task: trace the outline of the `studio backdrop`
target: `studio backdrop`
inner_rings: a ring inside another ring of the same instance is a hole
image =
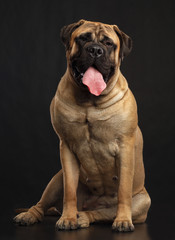
[[[1,192],[1,202],[6,205],[9,212],[18,207],[28,207],[37,202],[45,186],[55,173],[61,168],[59,157],[59,141],[51,125],[49,107],[60,79],[66,69],[65,49],[60,39],[60,31],[63,26],[82,19],[104,22],[110,24],[117,24],[119,28],[133,39],[133,48],[131,53],[122,63],[121,70],[128,81],[129,85],[135,96],[138,105],[139,125],[142,130],[144,138],[144,161],[146,173],[146,186],[154,204],[159,203],[173,202],[171,187],[174,183],[174,148],[175,119],[174,100],[175,72],[174,62],[175,56],[175,28],[174,1],[142,1],[136,0],[120,1],[116,0],[102,1],[87,0],[83,1],[54,0],[50,1],[1,1],[0,6],[1,13],[0,18],[1,32],[0,43],[0,96],[1,172],[0,176]]]

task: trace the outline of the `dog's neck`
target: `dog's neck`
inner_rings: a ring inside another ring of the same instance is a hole
[[[79,87],[75,82],[71,75],[69,71],[69,69],[68,68],[65,74],[62,78],[59,84],[62,90],[63,91],[59,92],[59,88],[58,86],[57,94],[61,100],[68,104],[69,105],[76,105],[84,107],[89,107],[94,106],[100,108],[106,108],[112,105],[121,100],[124,96],[128,89],[128,85],[126,80],[120,71],[120,69],[118,69],[114,76],[110,79],[107,85],[107,88],[103,91],[101,95],[97,97],[97,96],[92,95],[87,89]]]

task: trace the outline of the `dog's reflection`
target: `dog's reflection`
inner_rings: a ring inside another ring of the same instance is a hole
[[[147,240],[151,240],[147,228],[147,224],[145,223],[146,224],[141,224],[135,225],[135,231],[131,233],[119,233],[111,231],[110,227],[109,229],[109,224],[106,224],[102,226],[101,224],[97,224],[91,225],[91,227],[86,229],[82,229],[75,231],[59,231],[55,233],[55,239],[53,240],[75,240],[79,239],[88,240],[103,239],[122,240]]]
[[[113,234],[112,240],[138,240],[136,239],[141,240],[151,240],[151,239],[148,232],[147,228],[147,224],[145,223],[146,224],[141,224],[135,225],[135,231],[132,233],[128,233],[124,234],[120,233],[115,235]]]

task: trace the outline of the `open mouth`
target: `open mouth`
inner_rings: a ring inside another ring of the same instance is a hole
[[[77,67],[78,63],[77,65],[76,62],[73,62],[72,65],[72,70],[73,76],[78,86],[79,86],[86,89],[88,88],[89,92],[94,95],[99,96],[102,92],[107,86],[107,83],[108,81],[114,73],[115,68],[112,65],[105,68],[104,64],[103,66],[99,64],[99,66],[97,66],[93,63],[88,66],[83,66]]]
[[[104,76],[94,65],[90,66],[84,71],[80,71],[79,68],[74,65],[72,69],[73,69],[73,71],[74,77],[79,86],[83,87],[87,87],[90,93],[96,96],[99,96],[107,86],[107,82],[105,77]]]
[[[78,84],[83,86],[82,80],[83,78],[84,72],[82,72],[78,69],[79,68],[74,65],[72,65],[73,75]]]
[[[92,67],[101,73],[105,82],[106,83],[107,83],[109,79],[112,75],[114,72],[114,68],[112,67],[111,66],[111,70],[109,74],[107,75],[108,74],[103,74],[98,68],[95,64],[93,64],[87,68],[82,70],[81,70],[74,64],[72,64],[73,75],[76,81],[81,85],[82,85],[82,83],[83,77],[85,73],[89,67]]]

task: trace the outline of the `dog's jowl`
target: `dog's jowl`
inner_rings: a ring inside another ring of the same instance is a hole
[[[51,119],[54,129],[60,140],[60,156],[62,168],[51,180],[45,190],[40,200],[36,205],[31,207],[27,212],[22,212],[14,218],[15,222],[21,225],[29,225],[43,220],[44,215],[49,213],[61,215],[56,224],[56,230],[65,229],[65,230],[89,227],[90,223],[102,221],[111,221],[113,230],[121,232],[134,231],[134,223],[141,223],[145,222],[150,205],[150,198],[144,186],[144,177],[145,179],[143,160],[142,154],[143,142],[141,130],[138,126],[137,107],[135,99],[129,88],[126,80],[120,71],[120,65],[122,61],[129,53],[132,47],[132,40],[115,25],[108,25],[103,23],[80,20],[80,21],[64,27],[61,31],[61,38],[66,49],[67,65],[67,70],[59,83],[58,88],[50,106]]]

